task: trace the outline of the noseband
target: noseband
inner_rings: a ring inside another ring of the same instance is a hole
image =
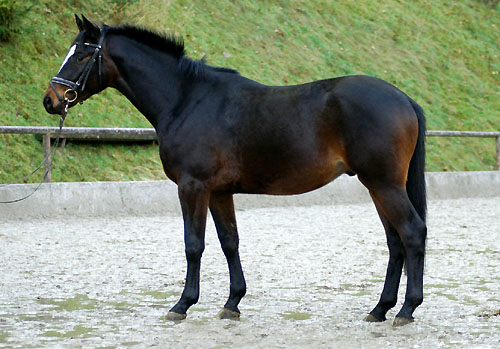
[[[81,72],[76,82],[71,81],[57,76],[53,77],[50,82],[50,86],[54,91],[60,103],[70,103],[75,101],[78,96],[78,92],[84,91],[91,70],[96,60],[98,65],[99,87],[100,90],[102,86],[102,55],[101,51],[106,31],[102,28],[100,38],[98,44],[84,43],[84,45],[96,48],[90,60],[86,64],[84,68]],[[69,87],[64,93],[62,97],[60,96],[55,87],[54,84],[55,83]]]

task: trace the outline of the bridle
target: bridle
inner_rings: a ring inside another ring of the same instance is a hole
[[[105,27],[100,30],[100,36],[98,44],[88,43],[84,43],[84,45],[95,48],[93,55],[87,62],[80,74],[76,82],[56,76],[52,78],[49,84],[55,93],[60,103],[65,103],[67,108],[68,104],[75,101],[78,97],[78,92],[84,91],[91,70],[96,60],[98,65],[99,87],[100,90],[102,87],[102,55],[101,51],[106,32]],[[55,83],[69,87],[61,97],[54,85]]]

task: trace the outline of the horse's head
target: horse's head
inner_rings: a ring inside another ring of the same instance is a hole
[[[59,71],[55,77],[51,79],[50,84],[45,93],[43,101],[44,106],[47,112],[54,114],[62,114],[66,106],[71,107],[77,103],[83,101],[107,87],[107,78],[108,74],[102,53],[102,47],[106,31],[106,27],[100,28],[82,15],[82,19],[75,15],[76,21],[79,31],[69,50],[67,55],[63,62]]]

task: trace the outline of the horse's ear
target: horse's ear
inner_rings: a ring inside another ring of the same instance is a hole
[[[97,42],[99,40],[100,36],[100,29],[97,25],[90,21],[82,14],[83,26],[84,29],[88,35],[90,40]]]
[[[75,17],[76,23],[80,32],[84,30],[83,23],[81,19],[79,18],[77,14],[75,14]]]

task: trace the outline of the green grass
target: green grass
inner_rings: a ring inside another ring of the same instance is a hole
[[[0,125],[57,125],[58,120],[44,111],[41,101],[49,80],[57,71],[77,30],[73,17],[74,12],[83,13],[91,19],[113,25],[124,21],[178,34],[184,38],[188,54],[192,59],[206,56],[210,65],[234,67],[243,75],[266,84],[285,85],[350,74],[370,74],[391,82],[407,93],[425,108],[429,129],[500,131],[499,45],[500,10],[498,4],[493,10],[477,0],[451,2],[424,0],[406,2],[397,0],[367,1],[270,1],[230,0],[185,2],[180,0],[118,1],[112,2],[75,0],[66,2],[40,0],[24,3],[20,24],[8,43],[0,43]],[[152,145],[105,145],[69,143],[56,157],[52,181],[84,181],[164,179],[157,147]],[[493,139],[428,138],[428,171],[491,170],[495,167],[495,148]],[[125,127],[151,127],[123,96],[111,89],[70,110],[65,126]],[[0,182],[7,182],[23,176],[42,160],[41,142],[30,135],[0,135]]]

